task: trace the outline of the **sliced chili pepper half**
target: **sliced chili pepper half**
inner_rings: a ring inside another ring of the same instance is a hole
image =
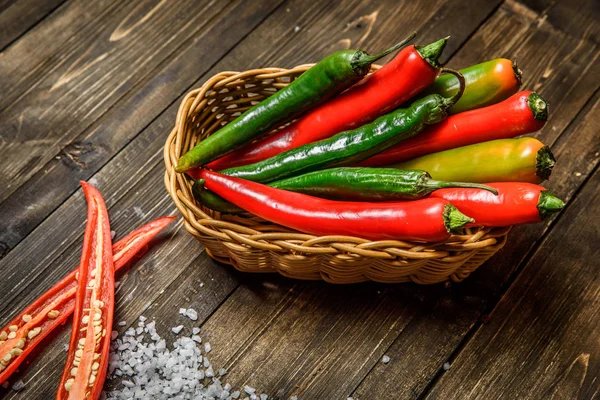
[[[57,399],[96,399],[100,397],[108,363],[110,336],[106,332],[111,332],[114,307],[114,269],[108,213],[103,198],[97,189],[85,182],[81,182],[88,205],[88,214],[80,266],[78,272],[74,317],[67,360],[57,393]]]
[[[5,382],[39,343],[66,320],[72,313],[74,309],[77,284],[76,276],[79,266],[26,308],[4,327],[0,329],[0,384]],[[161,231],[178,217],[168,216],[159,218],[137,229],[113,245],[113,258],[115,271],[121,270]]]

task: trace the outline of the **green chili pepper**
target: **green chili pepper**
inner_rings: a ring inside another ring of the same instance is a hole
[[[449,182],[433,180],[427,172],[419,170],[401,170],[389,168],[341,167],[317,171],[298,176],[285,179],[267,184],[271,187],[330,199],[364,201],[391,201],[420,199],[439,189],[446,188],[477,188],[497,194],[497,190],[489,186],[475,183]],[[199,180],[193,186],[193,192],[196,199],[209,208],[218,211],[228,213],[238,213],[242,210],[213,193],[204,189],[204,180]]]
[[[396,110],[356,129],[343,132],[326,139],[298,147],[253,164],[225,169],[221,173],[257,182],[266,183],[316,170],[334,166],[352,165],[419,133],[425,125],[438,123],[447,116],[446,109],[453,105],[462,95],[462,89],[452,97],[446,98],[436,94],[415,101],[409,108]],[[464,82],[461,74],[455,71],[446,71],[455,74]]]
[[[228,214],[238,214],[246,211],[224,199],[220,196],[204,188],[204,179],[198,179],[192,187],[192,192],[196,200],[208,208],[212,210]]]
[[[434,153],[413,159],[393,166],[399,169],[419,169],[427,171],[434,179],[443,180],[452,180],[464,182],[522,182],[539,183],[549,178],[552,169],[555,163],[554,157],[548,146],[544,146],[539,140],[529,137],[515,139],[503,139],[485,142]]]
[[[248,110],[214,134],[203,140],[179,159],[176,172],[184,172],[196,166],[201,166],[241,146],[285,121],[293,118],[299,114],[341,92],[356,83],[368,73],[373,62],[403,46],[415,36],[414,32],[413,34],[401,42],[379,54],[371,56],[361,50],[342,50],[330,55],[312,67],[287,86]]]
[[[322,197],[343,200],[385,201],[400,200],[413,200],[423,198],[438,189],[447,188],[477,188],[496,193],[498,192],[489,186],[473,183],[435,181],[426,171],[418,170],[401,170],[389,168],[341,167],[317,171],[294,177],[270,183],[271,187]]]
[[[449,114],[454,114],[495,104],[508,98],[520,89],[522,72],[513,61],[507,59],[499,58],[459,70],[464,75],[466,84],[464,94],[456,104],[449,109]],[[420,93],[424,95],[436,93],[446,97],[450,96],[458,90],[459,82],[453,75],[442,75],[437,78],[434,83]]]

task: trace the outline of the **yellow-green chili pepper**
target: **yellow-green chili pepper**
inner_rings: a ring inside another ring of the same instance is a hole
[[[549,178],[552,169],[555,163],[555,159],[549,147],[534,138],[526,137],[517,139],[504,139],[485,142],[430,154],[392,166],[401,169],[420,169],[429,172],[433,179],[450,181],[473,182],[479,183],[517,181],[535,183],[539,183]]]

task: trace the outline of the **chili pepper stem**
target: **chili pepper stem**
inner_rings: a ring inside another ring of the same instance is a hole
[[[532,112],[535,119],[542,121],[546,121],[548,116],[548,105],[546,101],[540,96],[536,93],[532,93],[528,96],[527,101],[528,105]]]
[[[456,94],[448,98],[445,98],[445,108],[447,109],[454,105],[461,98],[464,93],[466,86],[466,82],[464,76],[458,71],[452,69],[446,68],[442,68],[441,71],[455,75],[459,82],[459,88]]]
[[[536,158],[536,175],[543,180],[547,180],[550,176],[553,168],[556,162],[556,160],[549,146],[544,146],[539,149]]]
[[[442,67],[439,62],[439,57],[445,47],[450,36],[448,36],[426,46],[415,46],[417,51],[422,58],[433,67],[436,68]]]
[[[475,220],[465,215],[459,211],[456,207],[449,203],[444,208],[443,216],[444,220],[444,224],[449,233],[457,233],[467,224],[475,222]]]
[[[358,52],[356,55],[356,59],[354,69],[362,70],[364,68],[370,68],[371,64],[376,61],[385,56],[403,47],[412,40],[416,36],[416,32],[414,32],[408,36],[400,42],[378,54],[374,55],[369,55],[364,52]]]
[[[427,189],[434,190],[446,188],[473,188],[485,190],[490,192],[494,194],[494,195],[498,195],[498,191],[494,188],[486,185],[474,183],[462,182],[441,181],[430,179],[423,182],[422,186]]]
[[[558,212],[563,208],[565,204],[562,200],[555,196],[548,190],[543,190],[540,194],[537,207],[540,217],[542,221],[548,218],[552,214]]]

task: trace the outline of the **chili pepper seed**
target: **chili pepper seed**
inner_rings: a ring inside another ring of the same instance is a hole
[[[47,315],[49,319],[54,319],[58,317],[60,313],[58,310],[51,310]]]
[[[36,327],[27,333],[27,336],[29,340],[33,339],[36,336],[41,332],[41,327]]]
[[[13,348],[10,352],[11,355],[16,357],[23,353],[23,351],[19,348]]]
[[[74,381],[74,380],[75,379],[71,378],[66,381],[64,386],[66,391],[70,391],[72,388]]]

